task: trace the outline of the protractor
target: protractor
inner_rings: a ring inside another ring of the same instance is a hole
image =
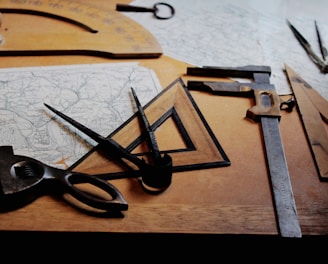
[[[111,1],[106,1],[107,4],[97,5],[96,1],[92,3],[87,3],[75,0],[1,0],[0,5],[1,20],[0,23],[0,56],[30,56],[53,55],[86,55],[113,58],[155,58],[162,55],[162,51],[161,47],[154,36],[141,25],[116,10]]]

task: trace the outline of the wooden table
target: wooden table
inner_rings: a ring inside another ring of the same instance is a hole
[[[153,196],[145,193],[134,179],[115,180],[114,185],[118,187],[129,203],[129,209],[124,213],[124,218],[100,218],[84,214],[76,210],[58,198],[44,195],[32,203],[17,210],[0,214],[0,231],[36,231],[75,232],[129,234],[208,234],[227,235],[231,234],[248,235],[271,235],[276,236],[278,232],[265,158],[260,125],[245,118],[246,110],[254,104],[253,99],[245,98],[216,96],[201,92],[192,91],[191,93],[214,133],[231,161],[231,166],[226,167],[174,173],[172,184],[163,194]],[[298,113],[295,109],[290,113],[283,111],[280,123],[282,137],[303,236],[324,236],[328,234],[328,183],[320,181],[314,165]],[[37,57],[5,57],[0,60],[0,67],[31,66],[88,63],[118,62],[124,60],[118,60],[87,56],[41,56]],[[179,77],[185,81],[196,78],[186,75],[186,69],[189,65],[163,55],[159,58],[149,59],[127,59],[123,61],[137,61],[143,66],[149,67],[155,71],[163,88]],[[96,154],[82,162],[76,169],[83,172],[93,163],[94,174],[102,170],[101,166],[97,167],[98,162]]]

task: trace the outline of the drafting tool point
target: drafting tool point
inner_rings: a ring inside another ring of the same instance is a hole
[[[270,67],[264,66],[247,66],[234,68],[215,67],[207,68],[209,67],[197,68],[189,67],[186,74],[206,76],[208,69],[211,76],[224,77],[234,77],[251,78],[255,82],[249,83],[236,83],[226,86],[227,82],[205,82],[201,85],[192,81],[188,81],[188,88],[191,90],[195,89],[200,90],[209,90],[223,95],[228,93],[228,95],[235,94],[235,95],[248,94],[252,89],[256,101],[256,105],[247,110],[246,116],[261,123],[266,152],[266,155],[271,183],[278,224],[281,236],[286,237],[301,237],[301,230],[298,219],[297,211],[291,184],[279,127],[280,113],[280,100],[275,90],[274,86],[270,84],[269,79],[271,72]],[[240,88],[243,86],[249,87],[246,89]]]
[[[113,9],[102,8],[88,3],[88,4],[73,0],[62,0],[57,4],[50,0],[39,0],[37,5],[32,1],[14,1],[4,0],[0,2],[0,13],[3,13],[0,30],[0,34],[3,39],[0,44],[0,56],[20,56],[63,55],[87,55],[114,58],[155,58],[162,55],[162,50],[158,42],[152,34],[136,22]],[[52,18],[52,25],[60,24],[62,26],[56,31],[57,27],[44,29],[40,23],[35,22],[35,26],[25,27],[16,26],[19,21],[9,20],[12,14],[29,15],[29,18],[23,17],[20,21],[24,21],[26,25],[41,17],[48,20]]]
[[[297,105],[308,142],[319,176],[321,180],[328,180],[328,135],[323,122],[328,123],[328,101],[323,97],[293,70],[287,65],[285,65],[287,76],[294,94]]]
[[[323,41],[320,34],[317,24],[316,20],[315,23],[315,27],[318,39],[319,46],[321,54],[323,58],[322,60],[316,53],[315,53],[310,44],[301,34],[287,19],[287,24],[293,33],[296,38],[309,56],[312,61],[316,64],[322,73],[327,73],[328,71],[328,66],[326,63],[325,59],[327,54],[327,50],[326,49],[323,45]]]

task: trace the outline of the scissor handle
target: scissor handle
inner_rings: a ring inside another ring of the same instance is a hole
[[[117,11],[130,12],[151,12],[154,14],[155,18],[165,20],[163,19],[168,19],[174,16],[175,12],[175,9],[169,4],[161,2],[158,2],[157,4],[156,2],[152,8],[137,6],[125,4],[118,4],[116,5],[116,9]],[[163,11],[161,7],[164,7],[162,6],[168,7],[170,12],[169,15],[160,15]]]
[[[158,19],[168,19],[174,16],[175,12],[175,9],[169,4],[161,2],[157,2],[159,3],[155,3],[153,7],[154,9],[154,16]],[[170,12],[170,14],[166,16],[164,16],[160,15],[160,13],[161,9],[159,7],[161,6],[165,6],[169,8]]]
[[[14,155],[12,146],[0,146],[0,208],[6,210],[11,210],[22,206],[30,202],[40,196],[48,193],[49,191],[62,194],[67,193],[82,203],[96,209],[108,211],[123,211],[128,209],[128,204],[118,189],[107,181],[96,176],[57,168],[47,165],[33,158],[25,156]],[[77,184],[89,184],[101,190],[103,196],[106,192],[106,198],[100,198],[99,192],[93,194],[89,191],[84,190]]]
[[[76,199],[84,204],[97,209],[108,211],[124,211],[128,209],[128,204],[118,189],[107,181],[98,177],[92,175],[75,172],[70,172],[62,174],[52,174],[56,176],[52,178],[58,180],[64,188],[63,191],[68,193]],[[83,183],[92,185],[100,189],[110,195],[111,198],[108,199],[100,197],[100,196],[87,191],[83,190],[76,185],[79,184],[85,184]]]

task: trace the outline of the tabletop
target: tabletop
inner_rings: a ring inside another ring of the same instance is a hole
[[[129,233],[192,234],[222,234],[279,235],[271,190],[260,124],[245,118],[246,112],[254,103],[253,98],[220,96],[198,91],[189,91],[209,126],[231,162],[229,166],[177,172],[173,173],[171,186],[164,192],[158,195],[146,194],[135,179],[119,179],[111,181],[122,193],[129,204],[129,209],[120,217],[114,218],[110,217],[104,218],[86,214],[77,210],[58,197],[46,195],[19,209],[0,214],[0,231],[99,232],[125,234]],[[300,224],[303,235],[328,235],[328,183],[319,179],[299,114],[295,108],[292,112],[282,111],[279,124]],[[154,70],[163,89],[180,77],[185,83],[189,80],[203,80],[204,78],[186,75],[187,68],[195,65],[164,54],[156,58],[108,58],[97,56],[60,54],[56,56],[41,55],[37,56],[7,56],[0,60],[0,68],[6,68],[28,66],[41,66],[75,64],[111,63],[132,61]],[[95,151],[74,168],[77,172],[102,173],[111,167],[107,161]],[[172,130],[164,127],[160,135],[163,139],[161,144],[179,144],[177,138],[172,137]],[[10,21],[12,28],[28,15],[2,14],[2,31],[6,25],[7,18],[18,18]],[[105,1],[100,0],[92,2],[96,6],[109,9],[114,9],[114,1]],[[51,22],[42,24],[39,17],[31,19],[28,23],[38,24],[41,29],[50,25],[56,30],[57,24]],[[289,95],[281,95],[281,99],[288,99]],[[222,80],[222,78],[208,78],[212,80]],[[89,3],[85,0],[81,0],[80,3]]]

